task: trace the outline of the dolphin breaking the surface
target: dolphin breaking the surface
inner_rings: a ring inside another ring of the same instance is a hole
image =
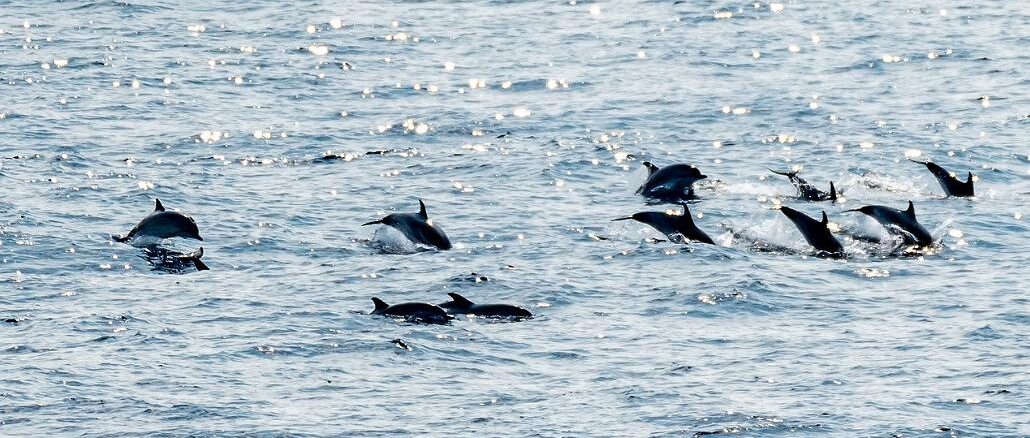
[[[419,213],[396,213],[388,215],[380,219],[362,224],[362,226],[380,224],[392,227],[403,233],[408,239],[417,244],[435,247],[441,250],[448,250],[452,248],[452,244],[442,229],[434,225],[428,217],[425,204],[419,199],[420,209]]]
[[[138,247],[142,247],[152,245],[163,239],[178,237],[203,241],[201,237],[195,220],[178,212],[166,211],[159,199],[155,199],[155,208],[153,212],[144,218],[126,234],[115,238],[119,242],[126,242]]]

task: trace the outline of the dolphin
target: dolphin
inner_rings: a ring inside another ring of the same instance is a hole
[[[669,237],[670,240],[675,241],[680,238],[675,236],[682,236],[683,240],[696,241],[709,244],[715,244],[712,239],[695,225],[691,214],[686,204],[683,204],[683,215],[673,215],[662,212],[639,212],[627,217],[613,219],[613,221],[630,220],[634,220],[649,225]]]
[[[928,246],[934,243],[933,238],[929,231],[916,220],[913,202],[909,200],[908,209],[904,211],[886,206],[872,205],[845,211],[855,211],[863,213],[871,217],[885,227],[890,234],[899,235],[903,238],[903,243],[909,245]]]
[[[201,259],[204,254],[204,250],[202,246],[196,251],[189,253],[184,253],[168,249],[155,245],[144,247],[142,257],[153,265],[155,270],[159,270],[174,273],[180,273],[185,272],[191,265],[198,271],[211,270]]]
[[[648,176],[644,183],[637,189],[636,193],[646,198],[663,202],[673,202],[694,199],[692,184],[707,177],[691,164],[674,164],[660,168],[649,161],[641,163],[648,168]]]
[[[830,181],[830,192],[825,192],[808,183],[806,180],[799,176],[797,171],[784,172],[768,169],[773,173],[787,177],[796,188],[798,192],[798,197],[805,200],[814,201],[824,201],[828,200],[836,202],[837,198],[837,192],[832,181]]]
[[[442,303],[438,306],[453,314],[472,314],[478,317],[491,318],[506,318],[519,320],[533,317],[531,312],[519,306],[506,304],[488,304],[478,305],[470,301],[457,293],[448,293],[452,300],[448,302]]]
[[[375,307],[371,314],[402,318],[410,322],[436,324],[445,324],[454,317],[449,315],[441,308],[435,305],[427,303],[404,303],[393,305],[389,305],[377,297],[371,297]]]
[[[779,210],[792,221],[805,238],[807,242],[817,250],[823,252],[827,253],[832,257],[839,258],[844,256],[843,245],[833,236],[828,227],[828,219],[824,210],[822,213],[822,220],[820,221],[812,218],[796,210],[782,205]]]
[[[425,204],[419,199],[420,210],[417,214],[403,213],[396,213],[388,215],[378,220],[362,224],[362,226],[380,224],[390,226],[400,231],[409,239],[415,243],[435,247],[441,250],[448,250],[452,248],[452,244],[442,229],[434,225],[428,217]]]
[[[159,199],[155,199],[155,210],[149,215],[144,218],[126,234],[115,238],[119,242],[129,242],[134,246],[147,246],[153,244],[155,240],[177,237],[188,238],[202,241],[195,219],[176,212],[166,211]]]
[[[920,161],[909,159],[913,162],[925,165],[927,168],[935,177],[948,196],[959,197],[974,197],[973,177],[972,173],[968,172],[967,180],[964,182],[960,181],[955,175],[942,167],[930,161]]]

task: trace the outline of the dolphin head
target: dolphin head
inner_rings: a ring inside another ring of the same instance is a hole
[[[849,209],[844,211],[853,212],[859,212],[867,215],[874,216],[875,212],[875,206],[869,205],[854,209]]]
[[[183,237],[188,238],[194,239],[200,241],[204,240],[199,234],[199,230],[195,220],[191,217],[186,217],[187,221],[183,225],[183,229],[184,233]]]

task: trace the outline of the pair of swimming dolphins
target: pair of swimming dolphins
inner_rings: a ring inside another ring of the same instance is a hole
[[[519,306],[506,304],[476,304],[456,293],[447,293],[451,297],[451,301],[435,305],[428,303],[413,302],[390,305],[375,296],[371,298],[375,307],[371,314],[405,319],[410,322],[438,324],[445,324],[455,317],[451,315],[472,315],[485,318],[500,318],[516,320],[532,318],[531,312]]]

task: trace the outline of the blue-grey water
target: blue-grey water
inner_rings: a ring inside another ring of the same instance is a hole
[[[1030,328],[1028,203],[1030,191],[1030,11],[1025,2],[953,2],[493,1],[431,2],[0,0],[0,435],[575,436],[906,436],[1004,437],[1030,435]],[[909,200],[941,246],[920,258],[894,255],[890,245],[846,239],[847,260],[815,258],[794,226],[773,207],[783,203],[815,216],[823,209],[842,231],[888,238],[880,225],[848,209],[872,203],[904,208]],[[633,192],[644,179],[643,161],[693,163],[710,177],[697,185],[696,220],[720,245],[675,245],[642,224],[610,219],[675,206],[648,206]],[[112,241],[153,209],[154,198],[197,219],[204,242],[176,239],[167,245],[183,252],[203,246],[210,271],[156,271],[137,248]],[[477,301],[521,304],[537,316],[521,323],[462,318],[444,326],[415,325],[370,315],[372,295],[390,302],[444,302],[449,291]],[[417,251],[394,230],[359,226],[391,212],[416,212],[419,198],[456,245],[452,251]],[[766,169],[794,169],[823,190],[832,179],[848,200],[839,205],[798,201],[789,183]],[[975,173],[977,198],[946,198],[930,172],[906,158],[933,160],[960,175]]]

